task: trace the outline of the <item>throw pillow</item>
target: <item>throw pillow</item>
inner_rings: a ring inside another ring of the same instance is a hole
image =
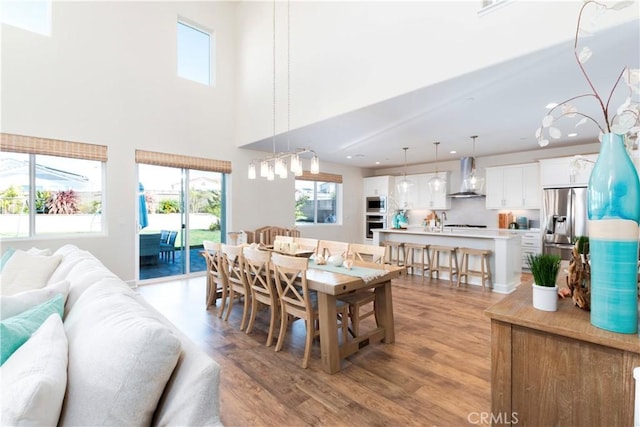
[[[63,305],[66,300],[69,290],[69,281],[65,280],[56,283],[48,285],[43,288],[23,292],[9,296],[0,296],[0,321],[21,313],[35,306],[43,303],[49,300],[58,294],[63,295]]]
[[[1,388],[4,392],[0,401],[0,417],[3,425],[20,426],[53,426],[57,425],[65,392],[67,379],[67,365],[68,357],[67,342],[62,321],[58,315],[54,314],[49,316],[39,329],[0,368]]]
[[[20,250],[16,250],[4,267],[2,273],[2,282],[0,285],[0,294],[5,295],[11,295],[25,291],[44,287],[47,283],[49,278],[60,263],[62,255],[46,255],[32,254],[28,252]]]
[[[4,364],[7,359],[22,345],[30,338],[31,334],[37,330],[51,314],[57,313],[62,317],[64,306],[64,298],[59,294],[53,298],[26,311],[10,318],[0,321],[0,365]]]
[[[45,249],[40,249],[35,247],[31,247],[27,252],[31,254],[38,255],[51,255],[51,250],[47,248]]]
[[[0,259],[0,271],[1,273],[6,263],[11,257],[14,254],[15,250],[13,247],[9,247],[5,252]]]
[[[156,319],[152,313],[137,302],[133,291],[127,287],[105,283],[99,286],[91,286],[82,293],[67,316],[64,324],[69,343],[69,357],[67,389],[59,424],[63,426],[68,425],[150,425],[156,407],[164,389],[175,367],[181,351],[181,342],[171,330]]]

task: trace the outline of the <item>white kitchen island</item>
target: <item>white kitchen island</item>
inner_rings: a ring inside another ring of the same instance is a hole
[[[471,228],[451,228],[445,227],[443,231],[426,231],[422,228],[411,228],[401,230],[393,229],[373,230],[373,244],[378,245],[384,241],[391,241],[409,243],[441,245],[491,250],[490,265],[492,276],[492,291],[500,293],[512,293],[520,283],[522,258],[521,253],[521,235],[510,231],[502,230],[491,230]],[[469,259],[469,269],[479,270],[479,260]],[[475,277],[469,277],[469,284],[480,285],[479,278]],[[445,272],[441,277],[449,279]]]

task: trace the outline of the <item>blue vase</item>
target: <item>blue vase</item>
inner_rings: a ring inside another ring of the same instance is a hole
[[[599,157],[591,174],[588,187],[588,200],[589,240],[591,268],[591,323],[598,328],[620,333],[636,333],[638,326],[638,245],[640,213],[640,184],[637,172],[625,148],[622,135],[610,133],[603,136]]]

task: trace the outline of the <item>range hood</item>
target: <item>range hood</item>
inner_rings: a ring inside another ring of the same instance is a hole
[[[460,164],[461,166],[461,187],[459,192],[448,195],[451,198],[468,198],[487,197],[481,193],[482,189],[482,186],[479,182],[474,185],[469,178],[475,169],[475,157],[463,157]]]

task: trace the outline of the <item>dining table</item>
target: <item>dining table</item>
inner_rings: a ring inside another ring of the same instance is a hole
[[[370,344],[378,342],[391,343],[395,342],[394,322],[391,279],[398,277],[405,268],[385,264],[382,268],[371,268],[354,266],[349,269],[343,266],[323,265],[318,265],[310,259],[306,276],[309,289],[317,291],[321,355],[321,365],[323,370],[331,375],[341,370],[341,360],[353,354]],[[375,308],[376,328],[365,332],[353,338],[343,337],[343,342],[339,345],[336,304],[338,296],[349,294],[363,289],[373,289],[375,294]]]

